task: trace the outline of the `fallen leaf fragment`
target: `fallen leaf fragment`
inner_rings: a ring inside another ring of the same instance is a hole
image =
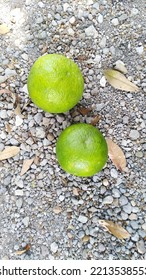
[[[0,92],[0,94],[11,94],[11,91],[7,89],[1,89]]]
[[[17,251],[16,252],[17,255],[21,255],[28,251],[29,249],[30,251],[30,246],[31,248],[30,244],[27,244],[24,248],[23,250]]]
[[[53,212],[56,214],[58,214],[62,212],[62,208],[60,206],[56,206],[53,208]]]
[[[88,113],[92,111],[92,109],[90,108],[83,107],[79,107],[78,109],[79,113],[80,113],[84,116],[88,114]]]
[[[116,167],[118,169],[121,171],[125,171],[126,165],[126,159],[124,154],[121,148],[115,143],[110,139],[108,138],[106,138],[106,140],[108,148],[108,155],[110,159],[111,159],[113,163]]]
[[[116,223],[112,222],[113,221],[103,220],[99,220],[98,223],[99,221],[99,225],[103,226],[105,229],[116,237],[120,239],[125,239],[130,237],[130,234],[121,226]]]
[[[137,92],[139,89],[136,85],[128,80],[123,74],[116,70],[110,69],[106,69],[105,71],[104,69],[104,74],[107,80],[110,84],[112,86],[117,89],[123,90],[124,91],[133,92]]]
[[[92,119],[91,124],[91,125],[95,126],[99,121],[101,118],[101,116],[99,115],[97,115]]]
[[[81,189],[74,187],[73,188],[73,193],[75,196],[79,196],[79,195],[81,191]]]
[[[88,242],[90,240],[90,236],[89,235],[85,235],[82,239],[83,242]]]
[[[9,123],[5,123],[7,124],[5,126],[8,133],[11,133],[12,129],[12,128]]]
[[[10,30],[7,25],[3,23],[4,24],[0,24],[0,35],[3,35],[9,32]]]
[[[34,160],[34,157],[30,159],[25,159],[23,162],[23,163],[20,175],[22,176],[23,175],[28,171],[30,167]]]
[[[0,160],[4,160],[15,156],[20,152],[20,148],[16,146],[10,146],[6,147],[3,151],[0,152]]]

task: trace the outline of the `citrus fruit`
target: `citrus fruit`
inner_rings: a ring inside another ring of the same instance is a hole
[[[108,150],[105,138],[99,130],[93,126],[89,124],[81,123],[77,123],[79,124],[74,124],[68,127],[62,132],[58,138],[56,145],[56,155],[59,163],[62,168],[69,173],[78,176],[85,177],[92,176],[103,168],[107,160],[108,156]]]
[[[57,54],[47,54],[37,59],[31,68],[28,77],[28,81],[27,83],[29,95],[32,101],[40,108],[47,112],[54,113],[62,113],[67,111],[74,107],[82,97],[84,86],[84,82],[82,74],[77,64],[72,61],[72,60],[68,58],[63,55]]]

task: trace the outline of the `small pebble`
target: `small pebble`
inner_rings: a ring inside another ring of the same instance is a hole
[[[104,76],[100,79],[100,85],[103,87],[105,87],[106,83],[106,80]]]
[[[90,25],[89,27],[85,29],[85,33],[87,37],[91,37],[96,38],[98,37],[98,33],[93,25]]]
[[[112,24],[115,26],[119,25],[119,21],[118,18],[115,18],[111,20]]]
[[[100,24],[103,23],[103,15],[101,14],[100,13],[97,19]]]
[[[129,136],[132,140],[137,140],[138,139],[140,135],[138,131],[136,130],[131,130]]]
[[[102,203],[105,204],[112,204],[113,202],[113,197],[111,196],[107,196],[103,199]]]
[[[82,215],[81,214],[78,218],[78,221],[84,224],[87,223],[88,219],[86,216]]]
[[[26,217],[22,219],[22,223],[23,223],[25,227],[28,227],[29,223],[29,217]]]
[[[138,252],[141,254],[142,254],[146,253],[146,248],[143,240],[139,240],[141,241],[138,241],[136,245],[137,247]]]
[[[118,177],[118,173],[116,169],[112,168],[110,172],[111,176],[111,177],[116,178]]]
[[[58,244],[55,242],[53,242],[50,247],[52,253],[56,253],[58,250]]]

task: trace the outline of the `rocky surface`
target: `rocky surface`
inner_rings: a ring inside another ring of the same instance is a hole
[[[144,110],[145,104],[144,96],[146,83],[145,77],[144,50],[144,0],[123,1],[119,0],[82,0],[78,1],[52,0],[48,1],[28,0],[18,0],[12,1],[0,1],[0,23],[5,23],[11,31],[0,36],[0,76],[1,90],[8,89],[13,93],[20,96],[21,117],[15,114],[12,98],[10,94],[0,92],[0,151],[6,146],[15,145],[20,147],[20,152],[17,156],[0,162],[0,259],[7,259],[146,259],[146,194],[144,170],[144,161],[146,144],[144,139],[146,114]],[[116,169],[110,160],[102,171],[91,178],[79,178],[65,173],[58,165],[55,155],[55,145],[57,137],[64,128],[73,123],[80,122],[90,122],[97,113],[101,117],[97,125],[104,135],[114,140],[124,151],[127,162],[127,171],[122,173]],[[74,60],[79,66],[84,76],[85,82],[84,96],[78,105],[68,113],[55,115],[46,113],[36,107],[29,99],[27,89],[27,77],[31,66],[40,55],[53,52],[61,53]],[[103,69],[119,65],[120,60],[120,67],[126,66],[128,78],[136,83],[141,90],[137,93],[128,93],[116,90],[107,83],[103,75]],[[123,242],[101,228],[98,223],[98,219],[106,219],[121,224],[132,236]],[[20,175],[24,158],[28,159],[35,158],[30,168],[24,175]],[[82,116],[77,110],[79,106],[92,107],[93,111],[86,116]],[[32,246],[26,254],[16,255],[16,251],[24,248],[28,243]]]

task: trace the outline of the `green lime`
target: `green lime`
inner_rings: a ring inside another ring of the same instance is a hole
[[[60,135],[57,141],[56,148],[56,155],[59,163],[62,168],[69,173],[78,176],[85,177],[92,176],[103,168],[107,161],[108,155],[108,150],[106,141],[104,137],[100,131],[92,125],[83,123],[79,123],[70,126],[65,129]]]
[[[58,54],[48,54],[38,58],[33,65],[28,76],[28,83],[27,81],[29,95],[31,99],[37,106],[45,111],[52,113],[62,113],[67,111],[74,107],[82,97],[84,86],[84,82],[82,74],[77,64],[70,59],[62,55]]]

